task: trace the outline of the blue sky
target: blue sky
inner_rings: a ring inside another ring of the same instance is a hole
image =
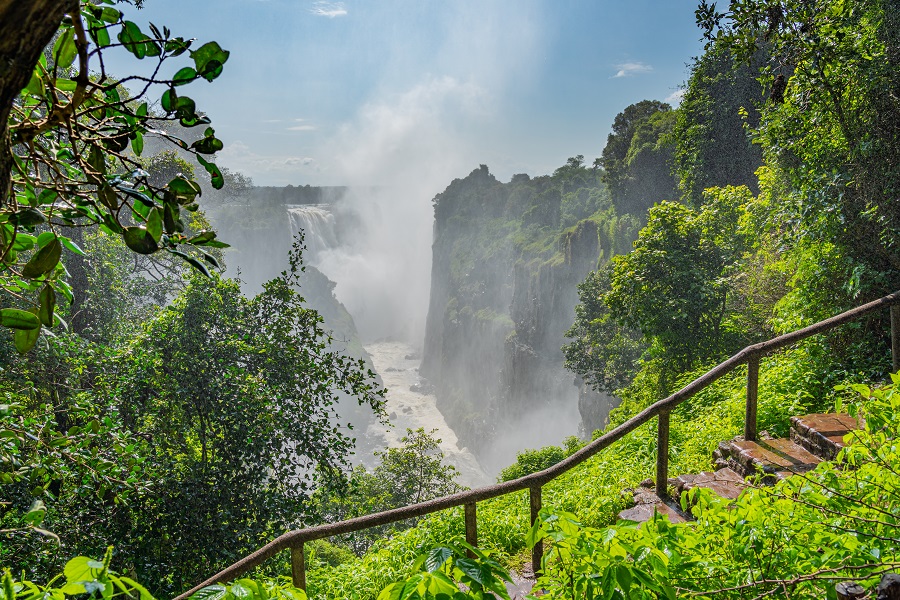
[[[687,77],[687,63],[702,50],[694,20],[695,0],[636,0],[628,2],[597,0],[347,0],[340,2],[290,0],[147,0],[143,11],[130,10],[130,19],[169,26],[177,35],[217,41],[232,53],[222,76],[215,83],[197,82],[185,89],[209,115],[226,146],[218,162],[250,175],[258,185],[395,184],[398,171],[404,178],[432,170],[437,181],[449,176],[462,177],[483,162],[499,178],[506,181],[513,173],[545,174],[580,153],[590,161],[601,152],[615,114],[640,99],[671,99]],[[135,67],[116,58],[107,67],[118,74]]]

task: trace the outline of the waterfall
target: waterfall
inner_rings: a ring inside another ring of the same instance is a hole
[[[289,216],[291,233],[294,237],[301,229],[305,235],[305,243],[307,250],[304,255],[305,261],[309,264],[315,265],[318,257],[321,252],[338,246],[334,216],[328,209],[328,205],[322,204],[314,204],[312,205],[287,205],[287,211]]]

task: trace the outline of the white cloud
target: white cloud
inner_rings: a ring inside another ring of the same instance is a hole
[[[315,162],[313,158],[309,157],[290,157],[283,160],[282,164],[286,166],[293,166],[300,165],[305,166],[310,165]]]
[[[653,71],[653,66],[640,62],[629,62],[616,65],[617,73],[610,78],[620,78],[632,76],[638,74],[647,73]]]
[[[348,15],[348,11],[342,2],[332,2],[321,0],[314,3],[310,11],[314,15],[332,18]]]
[[[313,157],[297,156],[271,155],[257,153],[242,141],[235,141],[226,145],[224,149],[217,154],[218,162],[232,169],[265,181],[267,185],[284,185],[291,183],[296,185],[302,176],[310,171],[297,172],[296,167],[305,167],[317,172],[320,168],[317,162]]]
[[[311,131],[316,129],[316,127],[312,125],[298,125],[292,126],[287,128],[288,131]]]
[[[676,90],[668,96],[666,97],[664,101],[674,106],[678,106],[681,102],[683,98],[686,91],[684,88]]]

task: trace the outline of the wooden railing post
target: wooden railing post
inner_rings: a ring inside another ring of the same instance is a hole
[[[473,502],[464,504],[465,520],[465,532],[466,542],[472,546],[477,547],[477,513],[476,504]],[[474,552],[467,550],[468,558],[475,558]]]
[[[541,485],[536,485],[529,488],[530,492],[530,500],[531,524],[533,527],[536,521],[537,521],[542,504],[541,489]],[[541,570],[541,566],[543,554],[543,542],[540,538],[536,543],[532,550],[532,568],[535,579]]]
[[[665,409],[660,411],[658,418],[658,435],[657,448],[658,452],[656,470],[656,493],[658,497],[663,498],[667,497],[668,471],[669,445],[670,415],[669,410]]]
[[[291,564],[292,578],[294,587],[304,590],[306,590],[306,581],[305,566],[304,545],[302,541],[298,545],[291,547]]]
[[[747,441],[755,441],[757,436],[757,412],[758,390],[758,380],[760,360],[760,354],[754,354],[749,357],[747,364],[748,371],[747,374],[744,439]]]
[[[895,304],[890,307],[891,325],[892,370],[895,373],[900,371],[900,305]]]

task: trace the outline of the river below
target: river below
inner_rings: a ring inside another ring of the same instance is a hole
[[[445,463],[452,465],[459,471],[457,482],[471,488],[480,487],[494,482],[488,477],[475,456],[465,447],[460,448],[457,436],[447,423],[437,406],[437,398],[433,395],[412,390],[423,383],[418,374],[419,357],[411,346],[403,342],[381,341],[364,346],[370,355],[375,369],[380,375],[387,390],[385,409],[389,417],[389,426],[373,421],[364,433],[365,442],[360,449],[362,462],[367,468],[372,468],[376,459],[370,451],[381,451],[389,447],[399,447],[401,439],[408,429],[422,428],[441,440],[439,446],[445,457]]]

